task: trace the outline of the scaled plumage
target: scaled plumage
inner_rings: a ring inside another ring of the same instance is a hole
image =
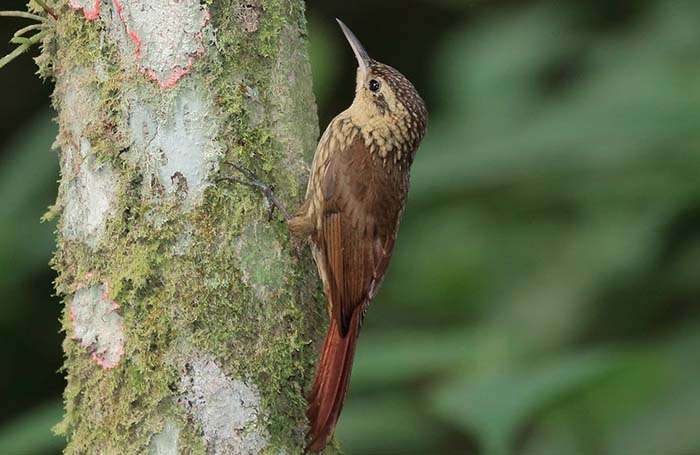
[[[411,83],[395,69],[371,59],[354,35],[339,22],[359,62],[354,103],[331,122],[319,142],[314,159],[305,202],[295,216],[288,221],[289,227],[297,236],[310,237],[313,253],[330,307],[331,317],[327,336],[322,349],[314,384],[310,394],[307,414],[311,425],[308,435],[308,451],[320,452],[330,440],[341,411],[350,376],[358,333],[366,310],[378,290],[390,260],[409,185],[409,169],[426,128],[427,112],[423,101]]]

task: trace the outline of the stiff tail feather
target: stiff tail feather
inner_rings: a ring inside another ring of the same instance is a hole
[[[324,449],[332,435],[342,409],[348,386],[362,314],[361,308],[357,308],[352,316],[347,334],[343,337],[335,317],[331,319],[330,326],[323,346],[314,384],[308,400],[309,404],[307,415],[311,425],[307,437],[307,451],[317,453]]]

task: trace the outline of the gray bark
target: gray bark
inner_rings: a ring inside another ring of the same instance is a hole
[[[266,199],[248,187],[217,183],[217,177],[234,173],[223,162],[232,160],[256,171],[292,209],[302,197],[307,170],[305,162],[313,152],[318,132],[306,46],[303,4],[300,0],[218,1],[178,0],[71,0],[52,4],[61,14],[39,61],[42,73],[55,77],[54,104],[58,112],[61,177],[58,199],[50,214],[58,216],[57,249],[53,263],[58,274],[56,290],[64,296],[65,416],[56,429],[68,438],[66,453],[212,453],[216,454],[299,453],[305,427],[303,392],[312,375],[317,343],[322,334],[324,310],[313,265],[308,253],[299,259],[280,219],[269,221]]]

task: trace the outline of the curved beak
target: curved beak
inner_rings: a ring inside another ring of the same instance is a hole
[[[336,18],[336,19],[339,24],[355,55],[358,62],[359,67],[363,72],[368,70],[369,64],[370,59],[365,49],[362,45],[358,39],[354,34],[341,20]]]

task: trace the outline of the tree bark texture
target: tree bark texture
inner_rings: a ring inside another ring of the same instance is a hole
[[[64,297],[65,417],[55,429],[66,436],[68,454],[205,453],[217,454],[300,453],[306,424],[304,390],[313,375],[313,361],[322,333],[325,308],[310,255],[298,256],[279,217],[269,221],[269,207],[259,192],[248,187],[217,182],[217,177],[235,174],[224,161],[237,162],[255,171],[293,209],[301,199],[318,132],[307,51],[303,1],[297,0],[58,0],[49,3],[59,15],[54,31],[45,41],[39,71],[55,78],[54,104],[58,114],[61,173],[59,196],[48,216],[57,216],[56,289]]]

